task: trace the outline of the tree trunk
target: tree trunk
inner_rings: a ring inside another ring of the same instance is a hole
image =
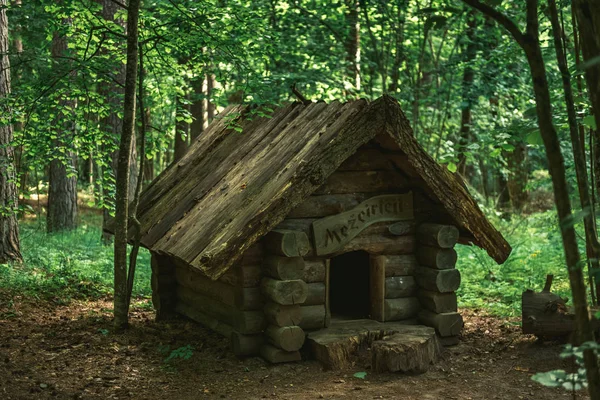
[[[117,173],[118,155],[118,151],[116,150],[123,127],[123,121],[120,115],[122,105],[125,81],[125,65],[117,60],[113,66],[115,72],[112,77],[102,84],[99,88],[100,95],[105,99],[105,103],[109,109],[107,114],[100,122],[101,129],[106,133],[107,139],[113,144],[107,149],[105,146],[103,153],[110,152],[109,156],[112,175],[116,178]],[[125,27],[125,22],[121,19],[116,19],[116,13],[120,10],[120,6],[112,0],[102,0],[102,16],[106,21],[113,22]],[[130,172],[129,197],[132,198],[136,186],[138,173],[136,152],[135,137],[130,165]],[[106,199],[111,192],[104,181],[102,177],[98,177],[103,180],[100,189],[101,196]],[[105,227],[107,222],[110,218],[110,210],[105,208],[103,211],[103,227]],[[102,239],[105,244],[109,243],[112,236],[103,230]]]
[[[360,33],[359,10],[359,0],[345,0],[347,10],[345,14],[345,21],[348,31],[345,42],[346,54],[346,71],[349,82],[352,86],[351,92],[356,92],[360,91],[361,82],[360,79]]]
[[[512,152],[506,152],[505,156],[507,163],[507,168],[509,172],[507,180],[507,186],[510,197],[510,201],[514,210],[518,212],[522,211],[528,200],[527,184],[528,182],[528,154],[527,145],[519,138],[519,142],[513,144],[515,147]]]
[[[181,99],[185,99],[186,95],[178,93],[176,95],[176,114],[177,120],[175,128],[174,149],[174,161],[176,162],[184,156],[188,148],[189,125],[186,121],[182,119],[189,108],[187,104]]]
[[[212,73],[208,73],[206,78],[207,80],[207,120],[209,125],[214,118],[215,114],[215,106],[212,100],[213,91],[215,84],[215,78]]]
[[[0,264],[10,262],[22,262],[20,250],[19,232],[17,218],[18,201],[12,141],[13,141],[13,128],[11,124],[1,124],[0,129]],[[8,22],[6,12],[7,0],[0,0],[0,97],[4,106],[9,103],[4,101],[10,95],[11,89],[9,51]],[[3,115],[11,116],[11,110],[5,106],[0,107]]]
[[[572,220],[571,206],[565,172],[564,159],[561,151],[559,139],[552,120],[551,99],[539,37],[538,0],[527,0],[527,27],[525,33],[521,32],[513,21],[493,8],[482,3],[477,0],[462,0],[466,3],[493,17],[508,30],[525,52],[531,73],[536,102],[536,110],[538,123],[545,148],[552,180],[557,211],[572,294],[579,342],[590,342],[595,340],[590,321],[584,277],[580,263],[580,257],[575,230]],[[588,389],[591,400],[600,400],[600,372],[598,368],[598,360],[592,349],[584,350],[584,363],[587,371]],[[600,15],[595,17],[600,19]]]
[[[52,142],[55,153],[50,163],[49,172],[48,206],[47,215],[47,229],[48,233],[74,229],[77,225],[77,173],[75,165],[75,153],[71,151],[76,127],[72,114],[67,114],[62,110],[73,110],[76,106],[76,102],[68,98],[68,93],[61,93],[57,107],[57,116],[55,121],[56,139]],[[53,36],[51,53],[57,67],[64,63],[68,53],[67,38],[56,31]],[[68,25],[72,24],[72,19],[66,18],[61,22]],[[73,76],[73,72],[69,72],[69,78]]]
[[[600,255],[600,244],[598,240],[594,218],[595,212],[590,193],[587,172],[585,156],[585,142],[582,142],[579,133],[573,93],[571,83],[571,76],[568,69],[566,55],[563,48],[564,45],[562,37],[563,27],[561,27],[555,0],[548,0],[551,21],[557,59],[558,64],[562,79],[566,105],[570,135],[574,157],[574,161],[579,192],[581,208],[587,211],[584,217],[584,227],[586,238],[586,252],[589,264],[589,268],[594,269],[598,269],[598,258]],[[588,276],[590,281],[592,296],[595,300],[594,291],[592,287],[593,277],[589,269]],[[596,291],[600,289],[599,282],[596,282]]]
[[[127,246],[129,215],[130,167],[134,137],[136,106],[136,93],[138,58],[138,24],[140,0],[130,0],[128,5],[127,22],[127,57],[123,111],[123,129],[120,143],[118,159],[116,189],[116,198],[114,256],[114,325],[117,330],[122,330],[128,326],[128,298],[127,275]]]
[[[143,183],[145,187],[154,180],[155,172],[155,163],[158,159],[158,153],[156,156],[157,160],[153,159],[147,159],[144,163],[144,181]],[[146,105],[144,113],[145,123],[146,127],[151,127],[151,116],[150,107]]]
[[[192,142],[200,136],[204,129],[204,113],[205,111],[203,93],[203,83],[204,79],[201,77],[199,77],[192,81],[193,97],[191,107],[190,105],[190,110],[193,120],[190,126],[190,136],[191,140],[190,143]]]
[[[588,88],[588,92],[592,106],[592,110],[595,120],[597,129],[600,129],[600,63],[597,62],[593,63],[591,61],[600,56],[600,2],[588,0],[574,0],[572,4],[576,15],[582,52],[585,63],[591,63],[585,69],[585,76]]]
[[[406,57],[404,53],[404,22],[406,9],[408,2],[404,0],[401,0],[398,5],[396,24],[395,41],[395,47],[394,62],[392,66],[390,80],[389,93],[393,94],[398,90],[400,83],[400,69]]]
[[[476,54],[476,43],[475,38],[477,26],[475,12],[474,10],[470,10],[467,16],[467,27],[466,34],[468,42],[466,48],[464,61],[465,65],[463,74],[462,91],[461,121],[458,150],[458,160],[457,169],[460,174],[465,176],[466,172],[466,147],[468,146],[471,134],[472,112],[472,106],[474,101],[473,90],[473,83],[475,74],[471,64],[475,60]]]

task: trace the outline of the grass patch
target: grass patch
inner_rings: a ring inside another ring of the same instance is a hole
[[[0,288],[12,294],[25,294],[39,298],[48,298],[61,303],[66,303],[71,299],[86,299],[103,297],[113,292],[113,245],[105,246],[101,244],[101,216],[93,214],[82,214],[77,230],[54,234],[46,233],[44,220],[32,219],[21,221],[20,226],[22,252],[24,259],[23,265],[12,265],[0,264]],[[140,249],[133,293],[133,297],[146,297],[151,294],[150,283],[150,254],[146,249]]]
[[[503,316],[521,316],[521,294],[528,288],[539,292],[544,286],[546,274],[554,274],[554,282],[551,290],[563,297],[568,297],[572,301],[560,232],[559,232],[555,210],[522,217],[514,217],[510,220],[503,220],[495,213],[487,216],[509,242],[513,250],[507,261],[502,265],[498,265],[482,250],[473,246],[457,246],[458,258],[457,268],[461,271],[462,281],[461,287],[457,293],[460,307],[469,307],[485,309],[493,314]],[[580,239],[580,245],[585,244]]]

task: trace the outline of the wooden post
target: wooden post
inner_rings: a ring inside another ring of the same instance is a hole
[[[325,327],[331,326],[330,325],[331,321],[330,300],[330,259],[326,259],[325,266],[325,279],[326,293],[325,310],[326,308]]]
[[[377,321],[384,322],[386,321],[386,315],[384,307],[385,291],[385,282],[386,268],[385,263],[376,257],[370,256],[370,304],[371,308],[370,312],[371,318]]]
[[[313,305],[324,305],[326,301],[326,288],[324,283],[311,283],[307,285],[308,290],[306,299],[302,305],[308,306]]]

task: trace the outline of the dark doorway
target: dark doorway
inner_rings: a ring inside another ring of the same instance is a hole
[[[330,279],[329,283],[330,287],[330,310],[333,318],[352,319],[368,318],[370,311],[370,297],[369,293],[370,281],[370,262],[369,253],[362,251],[356,251],[343,254],[330,260]]]

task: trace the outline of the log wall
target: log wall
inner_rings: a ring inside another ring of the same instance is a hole
[[[422,308],[418,315],[420,323],[435,328],[438,335],[443,339],[443,343],[450,345],[458,343],[458,336],[462,330],[463,324],[462,316],[457,312],[457,300],[455,292],[460,284],[460,273],[455,267],[457,259],[454,247],[459,238],[459,232],[457,228],[451,225],[445,225],[430,223],[422,223],[416,229],[418,241],[416,255],[419,264],[415,272],[415,280],[418,286],[417,296]]]
[[[453,248],[458,238],[458,231],[453,226],[422,223],[423,219],[431,219],[437,207],[412,181],[416,177],[407,167],[405,156],[367,144],[347,161],[311,196],[296,208],[275,229],[244,253],[238,263],[215,281],[166,257],[152,255],[153,301],[157,310],[157,318],[165,318],[174,312],[183,314],[229,338],[235,354],[240,356],[259,355],[273,363],[296,361],[301,359],[299,351],[304,342],[305,331],[322,329],[329,326],[331,318],[329,306],[329,259],[339,254],[362,249],[370,254],[371,318],[381,321],[413,320],[417,315],[421,323],[432,327],[449,342],[454,342],[462,326],[462,319],[457,312],[455,291],[460,283],[460,275],[455,268],[456,254]],[[368,198],[385,194],[404,193],[413,191],[415,220],[372,224],[335,253],[322,257],[316,257],[311,228],[315,220],[352,209]]]
[[[260,285],[263,274],[261,263],[264,257],[264,251],[260,243],[247,250],[238,263],[228,270],[220,279],[213,281],[199,271],[165,257],[160,257],[161,265],[166,261],[171,261],[173,282],[171,295],[175,299],[173,309],[177,312],[204,325],[218,333],[230,339],[230,344],[233,351],[237,356],[249,356],[258,355],[265,341],[263,332],[268,323],[263,308],[265,303],[261,293]]]

